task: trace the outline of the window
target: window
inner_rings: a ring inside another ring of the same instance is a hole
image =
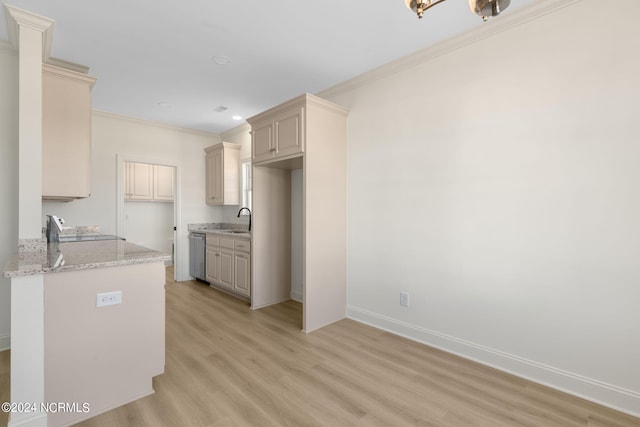
[[[245,160],[241,161],[241,171],[240,169],[241,177],[241,207],[246,207],[250,209],[252,208],[251,204],[252,194],[252,166],[250,158]],[[243,214],[248,215],[247,211],[243,211]]]

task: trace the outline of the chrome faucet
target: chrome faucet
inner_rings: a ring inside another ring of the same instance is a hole
[[[252,215],[251,210],[247,207],[242,207],[238,212],[237,217],[239,218],[243,210],[247,210],[249,213],[249,226],[248,231],[251,231],[251,223]]]

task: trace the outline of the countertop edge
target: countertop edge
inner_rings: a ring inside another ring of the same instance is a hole
[[[101,268],[122,266],[140,264],[171,261],[171,255],[165,255],[152,258],[145,258],[122,261],[109,261],[75,265],[63,266],[55,268],[50,267],[25,271],[4,271],[3,276],[7,278],[31,276],[35,275],[77,271],[91,270]]]
[[[244,233],[229,233],[228,231],[220,230],[199,230],[196,232],[206,234],[215,234],[219,236],[223,236],[229,238],[234,238],[232,239],[240,238],[246,240],[251,240],[251,236],[250,232]]]
[[[86,270],[140,264],[171,261],[172,255],[124,241],[106,240],[93,242],[63,243],[58,246],[49,246],[46,253],[15,254],[7,263],[3,271],[3,277],[10,278]],[[56,265],[63,261],[62,265]]]

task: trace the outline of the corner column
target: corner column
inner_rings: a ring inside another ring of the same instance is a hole
[[[42,240],[42,82],[42,69],[43,59],[48,57],[54,21],[5,4],[10,40],[19,53],[19,86],[18,191],[19,237],[18,248],[19,256],[26,257],[46,251],[46,242]],[[9,426],[46,427],[48,414],[40,411],[39,405],[44,402],[44,282],[43,274],[11,278],[11,401],[15,403],[31,403],[37,406],[35,412],[16,412],[10,414]]]

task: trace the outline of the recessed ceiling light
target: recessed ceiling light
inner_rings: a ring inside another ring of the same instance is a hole
[[[233,115],[232,118],[234,120],[238,120],[236,121],[242,120],[242,117],[238,115]]]
[[[158,106],[162,108],[169,108],[173,106],[173,104],[169,102],[158,102],[157,105]]]
[[[211,59],[213,59],[213,62],[219,65],[227,65],[231,62],[231,58],[230,58],[226,56],[215,56]]]

